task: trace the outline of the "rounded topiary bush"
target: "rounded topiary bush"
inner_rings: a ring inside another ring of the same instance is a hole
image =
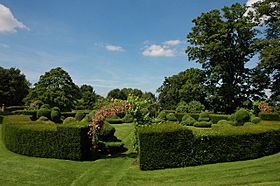
[[[63,122],[63,124],[66,124],[77,123],[77,120],[73,117],[69,117],[65,118],[65,120]]]
[[[166,120],[166,115],[167,115],[165,111],[161,111],[157,117],[158,119],[162,120]]]
[[[80,121],[84,118],[86,114],[82,112],[77,112],[75,115],[75,119],[78,121]]]
[[[257,117],[251,117],[251,122],[255,124],[259,123],[260,121],[261,123],[261,118]]]
[[[49,119],[47,117],[43,116],[39,117],[40,118],[36,121],[49,121]]]
[[[250,116],[249,112],[245,109],[242,108],[240,109],[237,111],[236,111],[234,115],[235,115],[235,124],[238,126],[242,126],[245,122],[249,122],[250,120]]]
[[[166,115],[166,119],[169,121],[177,121],[177,119],[174,113],[170,113]]]
[[[59,110],[55,109],[56,110],[52,109],[51,114],[51,120],[56,123],[60,123],[61,121],[61,114]]]
[[[232,127],[233,123],[232,121],[226,120],[222,120],[218,121],[218,123],[214,126],[217,127]]]
[[[114,127],[107,122],[105,121],[100,131],[99,139],[102,141],[116,141],[117,139],[114,135],[115,131],[116,131]]]
[[[42,116],[49,118],[51,117],[51,110],[46,108],[40,108],[37,112],[37,118],[40,118]]]
[[[193,126],[196,121],[196,120],[189,115],[187,114],[185,114],[182,118],[181,124],[187,126]]]

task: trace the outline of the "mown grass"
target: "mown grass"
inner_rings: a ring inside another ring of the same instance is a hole
[[[192,167],[149,171],[140,171],[135,157],[131,156],[133,152],[132,145],[132,141],[134,133],[132,124],[123,124],[121,125],[113,125],[116,129],[116,134],[125,144],[129,151],[119,156],[106,158],[93,161],[86,161],[82,162],[76,161],[36,158],[19,155],[11,152],[6,149],[0,140],[0,186],[11,185],[101,185],[280,185],[280,153],[254,160],[215,164]],[[2,126],[0,124],[0,135]]]

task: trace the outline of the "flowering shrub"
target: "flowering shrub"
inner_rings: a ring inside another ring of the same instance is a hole
[[[272,111],[272,107],[267,104],[269,103],[264,102],[262,103],[258,106],[258,107],[261,112],[271,113]]]

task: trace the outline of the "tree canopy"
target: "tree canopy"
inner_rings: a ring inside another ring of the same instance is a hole
[[[73,83],[73,82],[69,74],[60,67],[59,67],[52,69],[41,76],[39,80],[34,86],[29,93],[25,100],[26,103],[29,104],[35,101],[39,100],[46,104],[48,104],[52,107],[58,107],[62,110],[64,111],[68,111],[72,109],[76,100],[80,97],[79,93],[79,87]]]
[[[30,83],[26,80],[26,78],[24,74],[23,73],[22,75],[20,70],[15,68],[6,69],[2,67],[0,67],[0,101],[1,107],[3,103],[7,106],[17,105],[21,105],[22,103],[23,98],[28,94],[29,86]]]

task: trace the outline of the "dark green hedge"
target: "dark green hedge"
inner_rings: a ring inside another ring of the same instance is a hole
[[[280,118],[279,113],[273,112],[275,113],[269,113],[261,112],[257,115],[263,120],[276,121],[280,121]]]
[[[139,128],[139,142],[140,168],[143,170],[149,170],[173,167],[181,167],[205,164],[223,162],[238,161],[243,160],[252,159],[275,153],[280,151],[280,129],[276,130],[270,130],[261,132],[237,133],[210,133],[207,135],[199,135],[193,132],[187,127],[171,124],[166,124],[149,127]],[[211,131],[216,129],[207,129]],[[225,131],[229,129],[220,129]]]
[[[123,122],[123,120],[121,119],[109,119],[109,118],[105,120],[111,124],[122,124]]]
[[[3,124],[2,133],[3,141],[6,147],[13,152],[25,155],[37,157],[51,158],[64,159],[79,160],[83,160],[89,157],[90,153],[89,149],[90,145],[89,141],[87,137],[87,128],[85,127],[69,125],[60,125],[41,123],[37,122],[30,124],[31,123],[19,124]]]

